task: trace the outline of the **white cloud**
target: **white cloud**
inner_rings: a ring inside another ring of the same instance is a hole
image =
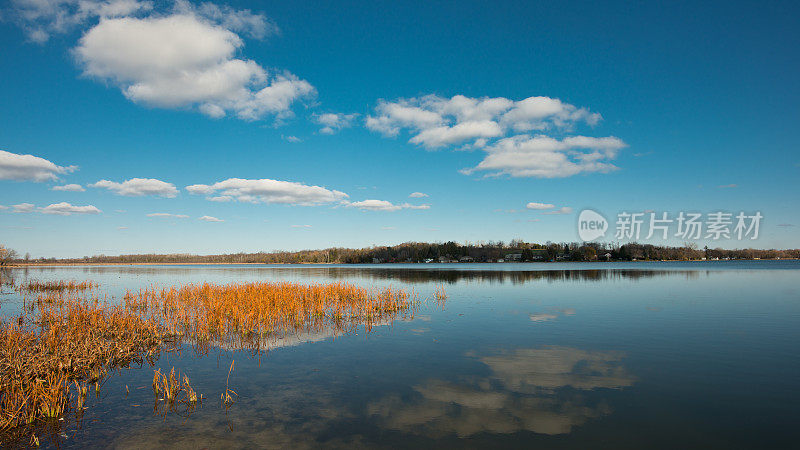
[[[324,126],[320,129],[320,133],[325,134],[333,134],[342,129],[351,127],[358,114],[328,113],[321,114],[314,114],[313,119],[319,124]]]
[[[17,154],[0,150],[0,180],[15,180],[24,181],[29,180],[37,182],[57,180],[59,175],[69,173],[74,171],[78,168],[74,166],[61,167],[46,159],[27,154],[28,155]]]
[[[437,113],[418,106],[419,100],[413,99],[407,100],[401,99],[396,102],[387,102],[381,99],[376,107],[376,116],[367,116],[366,121],[366,125],[370,130],[382,133],[387,136],[396,136],[402,127],[417,131],[439,126],[443,123],[443,119],[441,115]]]
[[[459,123],[453,126],[442,126],[423,130],[418,134],[410,139],[410,143],[420,144],[428,148],[436,148],[458,143],[471,139],[480,138],[480,139],[497,137],[502,135],[503,131],[497,123],[489,120],[482,121],[474,121]]]
[[[573,211],[571,207],[562,207],[556,210],[543,212],[542,214],[553,215],[571,214]]]
[[[223,196],[218,196],[208,197],[207,200],[215,202],[229,202],[233,200],[233,197],[226,195],[221,195]]]
[[[154,9],[154,2],[137,0],[12,0],[13,7],[12,12],[14,20],[26,31],[30,40],[39,43],[44,43],[54,34],[65,33],[96,18],[110,18],[141,15]],[[172,2],[161,2],[162,9],[156,13],[161,15],[172,14],[192,15],[208,22],[255,39],[261,39],[280,32],[279,28],[268,18],[262,14],[254,13],[247,9],[238,10],[226,5],[220,6],[210,2],[205,2],[197,5],[185,0],[176,0]]]
[[[51,190],[56,191],[82,192],[86,191],[85,190],[81,185],[77,184],[67,184],[65,185],[52,187]]]
[[[542,313],[538,313],[536,314],[529,314],[529,317],[531,321],[536,322],[542,322],[554,320],[558,318],[558,316],[553,314]]]
[[[375,115],[366,117],[366,126],[371,130],[390,136],[396,136],[402,129],[406,129],[413,135],[409,142],[429,148],[437,148],[473,140],[472,148],[480,148],[487,144],[487,139],[500,137],[511,131],[523,131],[552,129],[568,130],[578,123],[596,125],[601,119],[600,115],[553,98],[545,97],[530,97],[516,102],[502,97],[492,98],[488,97],[474,98],[458,95],[448,99],[434,95],[428,95],[422,97],[398,100],[394,102],[380,100],[375,109]]]
[[[293,143],[298,143],[302,142],[302,138],[301,140],[299,137],[291,135],[285,136],[282,135],[281,137],[288,142]]]
[[[592,113],[584,108],[578,108],[554,98],[538,96],[539,97],[530,97],[515,103],[511,109],[502,115],[499,122],[517,131],[545,130],[554,126],[560,128],[570,128],[578,122],[584,122],[592,126],[596,125],[602,118],[600,114]]]
[[[151,10],[154,4],[149,1],[127,0],[13,0],[13,17],[26,33],[31,41],[41,44],[48,41],[52,34],[65,33],[94,18],[120,17]]]
[[[16,213],[26,213],[33,212],[35,209],[35,205],[28,203],[22,203],[20,204],[12,205],[13,212]]]
[[[469,174],[479,171],[488,171],[490,176],[507,175],[514,177],[535,177],[546,178],[567,177],[581,173],[598,172],[609,172],[618,168],[610,162],[616,157],[619,150],[627,145],[617,137],[598,138],[582,136],[571,136],[560,140],[544,135],[519,135],[501,140],[485,148],[487,155],[476,167],[462,170],[462,173]]]
[[[430,205],[414,205],[407,203],[398,204],[396,205],[388,201],[382,200],[368,199],[370,200],[366,200],[355,202],[348,202],[344,204],[348,207],[357,208],[362,210],[373,211],[397,211],[403,209],[430,209]]]
[[[133,196],[156,195],[163,197],[172,198],[178,194],[177,188],[172,184],[156,179],[134,178],[120,183],[114,182],[107,180],[101,180],[88,186],[98,188],[105,188],[119,195],[128,196]]]
[[[3,205],[0,205],[0,210],[4,210],[8,209],[8,207]]]
[[[185,187],[191,193],[209,195],[219,192],[221,197],[230,197],[238,201],[256,203],[258,202],[308,206],[334,202],[347,198],[348,194],[318,186],[310,186],[295,182],[283,181],[268,179],[244,179],[232,178],[209,185],[198,184]]]
[[[67,216],[73,214],[99,214],[101,211],[93,205],[79,206],[72,205],[66,202],[60,202],[62,203],[52,204],[39,209],[41,213],[46,214],[63,215]]]
[[[414,192],[409,195],[410,198],[420,198],[429,197],[429,195],[421,192]]]
[[[365,124],[368,129],[389,136],[397,136],[403,129],[409,133],[409,142],[430,149],[450,147],[460,150],[482,150],[488,154],[477,167],[461,170],[465,174],[488,170],[489,176],[506,175],[517,177],[565,177],[588,172],[609,172],[617,168],[610,162],[616,158],[618,150],[626,146],[623,141],[615,137],[563,136],[581,124],[595,127],[602,119],[601,115],[548,96],[531,97],[516,101],[500,97],[469,98],[460,94],[447,99],[436,94],[393,101],[379,100],[373,115],[367,116]],[[543,134],[533,136],[522,133],[533,131],[559,134],[559,138]]]
[[[161,218],[187,218],[190,216],[182,214],[162,213],[150,213],[145,215],[148,217]]]
[[[552,204],[533,202],[529,202],[526,206],[527,209],[540,210],[545,210],[554,208],[555,206],[556,205]]]
[[[271,72],[252,60],[240,59],[235,57],[244,45],[242,40],[234,31],[247,29],[252,34],[254,29],[248,22],[257,21],[249,11],[245,15],[228,14],[214,4],[205,4],[195,8],[186,3],[179,3],[179,7],[170,15],[151,15],[143,18],[131,17],[104,18],[82,36],[74,52],[84,74],[116,85],[128,99],[135,102],[162,108],[194,108],[213,118],[220,118],[230,113],[244,120],[257,120],[272,115],[279,119],[292,116],[291,106],[295,101],[315,95],[315,89],[311,84],[287,72]]]
[[[264,15],[254,13],[249,10],[237,10],[227,5],[219,6],[213,3],[205,2],[197,6],[185,0],[177,0],[176,3],[175,11],[183,14],[193,14],[201,17],[229,30],[242,33],[249,37],[256,39],[262,39],[271,35],[279,33],[279,29],[276,24]]]
[[[304,224],[306,225],[291,225],[291,228],[312,228],[312,225]]]
[[[224,222],[224,220],[211,216],[205,215],[198,218],[198,220],[200,220],[210,222]]]

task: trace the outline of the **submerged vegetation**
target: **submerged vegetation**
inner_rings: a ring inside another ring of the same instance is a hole
[[[353,332],[361,325],[368,332],[374,325],[389,323],[396,318],[414,315],[420,299],[398,288],[369,289],[346,283],[310,284],[267,282],[216,284],[207,283],[165,288],[154,287],[128,293],[118,301],[101,298],[90,290],[97,284],[68,282],[34,283],[24,284],[18,291],[37,296],[24,298],[24,313],[16,317],[3,317],[0,326],[0,432],[47,419],[60,418],[72,410],[78,418],[83,411],[90,384],[98,391],[110,372],[133,365],[154,364],[162,351],[179,350],[183,344],[191,346],[197,355],[206,355],[211,347],[229,350],[248,350],[255,353],[268,349],[282,339],[299,333],[325,331],[334,335]],[[179,405],[191,412],[202,399],[189,384],[189,378],[173,369],[170,374],[154,371],[153,386],[157,413],[161,403],[174,412]],[[222,405],[227,409],[235,402],[236,393],[226,384],[226,390],[221,396]],[[445,300],[444,292],[440,287],[434,295],[437,302]]]
[[[89,281],[78,282],[74,281],[52,281],[46,282],[32,280],[24,284],[17,286],[17,291],[20,292],[30,293],[51,292],[76,292],[89,290],[98,287],[99,284]]]

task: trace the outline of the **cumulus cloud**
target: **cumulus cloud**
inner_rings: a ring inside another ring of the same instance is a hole
[[[429,195],[421,192],[414,192],[409,195],[410,198],[422,198],[429,197]]]
[[[84,192],[85,190],[81,185],[77,184],[65,184],[67,185],[56,186],[52,187],[51,190],[56,191],[80,192]]]
[[[585,108],[578,108],[573,105],[565,103],[558,99],[548,97],[538,96],[524,99],[515,103],[513,107],[503,114],[500,119],[501,123],[512,128],[516,131],[546,130],[554,126],[569,129],[577,123],[582,122],[592,126],[596,125],[602,118],[600,114],[591,112]]]
[[[408,203],[394,204],[388,201],[382,200],[368,199],[370,200],[366,200],[355,202],[347,202],[344,204],[348,207],[356,208],[368,211],[397,211],[403,209],[417,209],[419,210],[430,209],[430,205],[425,204],[421,205],[413,205]]]
[[[161,218],[187,218],[190,216],[182,214],[162,213],[150,213],[145,215],[148,217]]]
[[[78,206],[65,202],[52,204],[38,210],[44,214],[64,215],[66,216],[74,214],[99,214],[101,211],[93,205]]]
[[[421,131],[415,136],[410,139],[410,143],[419,144],[429,148],[435,148],[442,147],[447,145],[459,143],[469,139],[480,139],[497,137],[502,135],[503,131],[496,122],[487,120],[483,121],[474,121],[459,123],[452,126],[443,126],[426,129]]]
[[[48,160],[28,154],[22,155],[0,150],[0,180],[8,180],[31,181],[39,182],[57,180],[59,175],[69,173],[76,170],[78,166],[59,166]]]
[[[198,220],[200,220],[210,222],[224,222],[224,220],[211,216],[205,215],[198,218]]]
[[[261,203],[270,203],[308,206],[335,202],[345,199],[349,196],[342,192],[318,186],[312,186],[294,182],[266,179],[244,179],[232,178],[209,185],[199,184],[187,186],[186,190],[193,194],[209,195],[219,193],[217,198],[226,197],[242,202]]]
[[[529,202],[526,206],[527,209],[540,210],[545,210],[554,208],[556,206],[553,204],[545,203],[533,202]]]
[[[422,97],[398,100],[393,102],[380,100],[375,109],[375,115],[367,116],[366,125],[370,130],[394,137],[404,128],[412,134],[409,142],[432,149],[474,140],[473,147],[478,148],[486,144],[486,140],[503,136],[510,131],[522,131],[555,129],[568,130],[578,123],[596,125],[601,119],[600,115],[553,98],[545,97],[530,97],[516,102],[502,97],[492,98],[488,97],[474,98],[458,95],[448,99],[435,95],[428,95]]]
[[[180,1],[170,14],[154,14],[144,17],[102,17],[98,24],[86,31],[73,51],[85,75],[116,85],[129,100],[150,106],[165,108],[193,108],[214,119],[231,114],[243,120],[256,120],[271,116],[281,119],[292,115],[291,107],[298,99],[314,96],[315,90],[311,84],[288,72],[267,70],[254,61],[235,57],[245,44],[236,31],[255,36],[264,36],[271,27],[265,17],[208,3],[195,7]]]
[[[333,134],[342,129],[351,127],[358,114],[328,113],[324,113],[322,114],[314,114],[313,119],[318,123],[324,127],[320,129],[320,133],[325,134]]]
[[[600,172],[608,172],[618,169],[610,161],[616,158],[618,151],[627,145],[617,137],[606,137],[600,138],[581,136],[574,136],[558,139],[543,135],[520,135],[500,140],[484,149],[488,155],[475,167],[462,170],[463,174],[471,174],[477,171],[487,171],[489,176],[509,175],[513,177],[533,177],[548,178],[567,177],[581,173]]]
[[[156,179],[134,178],[120,183],[107,180],[101,180],[88,186],[98,188],[104,188],[123,196],[136,196],[155,195],[170,198],[174,198],[178,193],[177,188],[172,184]]]
[[[602,119],[601,115],[554,98],[538,96],[516,101],[501,97],[488,97],[474,98],[458,95],[448,98],[432,95],[391,101],[379,100],[373,114],[366,117],[365,124],[368,129],[390,137],[399,135],[401,131],[409,132],[409,142],[430,149],[450,147],[460,150],[481,150],[487,153],[483,161],[476,167],[461,170],[465,175],[487,170],[489,176],[507,175],[515,177],[565,177],[587,172],[606,172],[617,169],[611,162],[625,143],[617,137],[565,136],[579,125],[596,126]],[[535,131],[536,135],[526,134]]]

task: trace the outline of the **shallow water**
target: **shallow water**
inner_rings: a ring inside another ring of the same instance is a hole
[[[152,367],[123,370],[108,379],[79,424],[70,418],[39,432],[44,447],[195,448],[314,447],[453,447],[642,448],[788,448],[797,441],[800,397],[800,261],[723,261],[682,263],[496,264],[337,266],[103,266],[15,269],[5,274],[19,283],[29,280],[90,280],[100,282],[100,291],[119,298],[128,289],[191,283],[265,280],[346,281],[369,286],[395,286],[428,296],[442,283],[449,297],[443,307],[428,301],[413,318],[340,337],[322,333],[292,337],[259,358],[246,353],[216,350],[201,359],[189,352],[161,355],[154,368],[182,370],[208,399],[191,416],[153,414]],[[239,401],[226,412],[219,404],[231,361],[236,360],[229,386],[239,394]],[[0,314],[13,317],[21,308],[20,298],[6,287],[0,297]]]

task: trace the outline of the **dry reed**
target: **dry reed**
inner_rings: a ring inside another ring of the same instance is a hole
[[[25,284],[21,291],[43,293],[23,315],[0,323],[0,431],[48,418],[62,417],[71,409],[79,416],[85,407],[87,384],[93,382],[98,391],[101,382],[113,370],[146,361],[152,365],[161,352],[188,343],[201,352],[211,344],[226,349],[263,350],[290,334],[333,329],[333,334],[353,332],[361,324],[368,332],[376,324],[390,322],[400,315],[413,314],[419,302],[417,297],[397,288],[369,289],[346,283],[308,284],[277,282],[234,283],[222,285],[208,283],[171,288],[150,288],[127,293],[122,302],[116,304],[105,299],[80,297],[79,293],[97,286],[90,282],[36,282]],[[200,398],[190,385],[187,377],[175,376],[174,370],[168,375],[156,370],[152,383],[157,402],[162,394],[167,405],[184,404],[191,410]],[[226,392],[220,397],[226,409],[234,402],[235,392],[226,384]],[[439,302],[446,297],[438,289],[435,297]],[[232,362],[228,378],[233,370]]]

